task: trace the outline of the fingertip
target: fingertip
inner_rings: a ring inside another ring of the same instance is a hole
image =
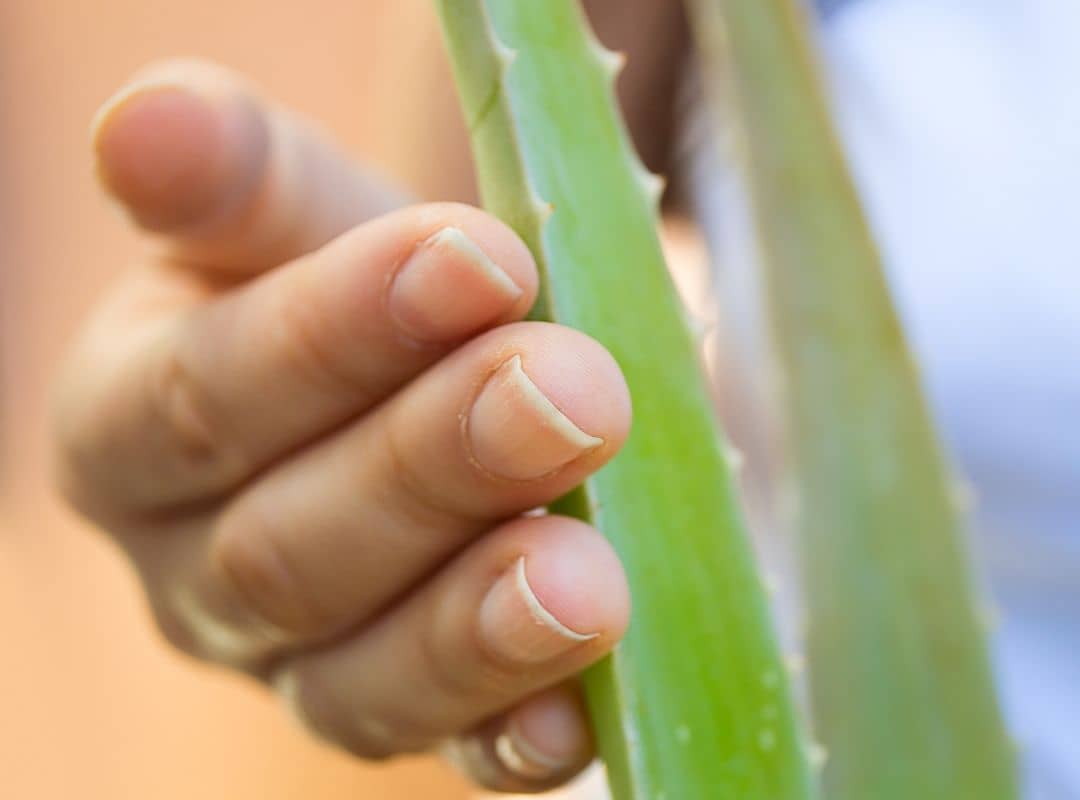
[[[455,741],[453,746],[444,751],[455,765],[481,786],[497,791],[532,793],[549,790],[567,782],[584,769],[593,759],[593,745],[585,711],[578,692],[572,685],[567,684],[544,691],[525,700],[521,704]]]
[[[97,175],[106,191],[123,205],[141,226],[154,231],[167,232],[199,226],[223,212],[257,182],[269,138],[261,115],[248,100],[218,79],[172,67],[143,75],[111,97],[97,113],[91,127],[91,142]]]
[[[598,460],[606,461],[620,449],[629,432],[632,415],[630,391],[618,363],[602,345],[584,333],[564,326],[548,323],[523,323],[520,329],[527,337],[521,350],[524,371],[546,397],[580,429],[589,435],[603,440],[603,446],[596,449]]]
[[[525,314],[524,290],[516,283],[508,270],[501,266],[459,228],[448,225],[422,242],[394,274],[387,298],[387,310],[397,327],[411,339],[421,342],[444,342],[462,338],[478,329],[496,324],[511,314]]]
[[[487,557],[501,573],[479,606],[479,629],[487,647],[510,663],[545,663],[563,666],[569,660],[583,667],[609,652],[624,635],[629,624],[631,608],[630,591],[623,567],[615,550],[598,530],[579,520],[558,515],[520,518],[504,526],[491,541],[494,548]]]
[[[583,769],[592,758],[593,746],[586,715],[579,693],[569,686],[562,686],[545,691],[527,700],[507,715],[503,729],[494,738],[494,751],[501,764],[515,774],[534,780],[549,781],[555,778],[565,778]]]
[[[622,638],[629,624],[631,605],[630,592],[622,565],[612,546],[599,532],[582,522],[566,517],[550,516],[524,523],[543,532],[524,557],[524,566],[528,584],[541,607],[568,629],[588,635],[594,640],[588,646],[596,652],[609,650]]]
[[[452,227],[460,230],[483,251],[485,255],[505,271],[514,284],[522,290],[520,301],[504,315],[504,322],[523,318],[536,300],[539,284],[539,274],[533,254],[517,233],[507,224],[481,209],[463,203],[433,203],[416,209],[425,227]]]

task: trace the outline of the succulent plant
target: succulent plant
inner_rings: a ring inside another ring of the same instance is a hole
[[[1018,797],[1013,752],[999,710],[955,482],[943,456],[887,286],[882,265],[830,119],[804,7],[795,0],[687,0],[711,98],[727,98],[746,156],[745,183],[754,201],[768,298],[781,371],[792,462],[808,627],[809,674],[814,728],[830,754],[823,787],[829,800],[1005,800]]]
[[[576,0],[437,0],[473,147],[484,206],[514,227],[533,250],[546,281],[535,314],[585,331],[606,346],[622,366],[634,400],[635,426],[621,454],[557,508],[594,522],[616,546],[627,571],[635,602],[630,631],[613,655],[587,672],[585,682],[600,749],[616,800],[691,800],[698,798],[801,800],[814,796],[812,771],[770,618],[768,603],[737,503],[728,446],[717,425],[695,345],[659,246],[657,208],[663,182],[646,170],[634,152],[615,102],[613,84],[622,59],[597,43]]]

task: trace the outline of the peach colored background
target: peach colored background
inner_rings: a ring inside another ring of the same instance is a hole
[[[88,160],[87,126],[95,107],[141,63],[167,55],[197,55],[218,59],[255,77],[271,94],[322,120],[354,151],[374,161],[425,195],[445,195],[470,168],[466,160],[424,164],[425,130],[458,137],[444,126],[402,125],[455,103],[444,79],[430,0],[305,0],[301,2],[219,0],[2,0],[0,9],[0,478],[0,798],[103,800],[205,798],[410,799],[456,800],[468,796],[464,786],[441,765],[419,760],[388,767],[363,767],[316,745],[294,730],[261,691],[222,674],[190,664],[165,649],[151,631],[129,572],[113,550],[59,507],[47,488],[44,425],[48,381],[66,340],[104,282],[139,253],[136,238],[96,192]]]
[[[471,170],[430,0],[0,0],[0,631],[0,798],[25,800],[176,800],[192,798],[348,800],[463,800],[473,793],[438,761],[419,759],[379,767],[364,766],[314,743],[295,729],[263,691],[237,678],[194,664],[169,651],[153,632],[132,575],[114,549],[59,505],[48,486],[47,423],[48,385],[69,339],[106,282],[138,257],[144,246],[96,188],[89,158],[88,126],[95,109],[143,63],[175,55],[215,59],[254,78],[270,95],[323,123],[347,148],[426,199],[468,196]],[[670,60],[670,48],[684,37],[679,16],[661,2],[643,4],[638,16],[622,13],[622,0],[594,0],[607,11],[602,36],[608,44],[633,53],[624,84],[648,80],[654,90],[639,97],[670,97],[679,62]],[[624,97],[646,159],[656,169],[662,160],[665,104]],[[704,253],[691,246],[685,263],[703,267]],[[573,796],[603,796],[595,771],[592,786]]]

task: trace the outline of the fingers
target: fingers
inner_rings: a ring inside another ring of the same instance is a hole
[[[98,174],[106,190],[119,201],[143,229],[167,235],[166,250],[172,258],[212,271],[236,275],[253,274],[315,249],[358,222],[402,204],[401,196],[378,181],[364,175],[330,143],[287,112],[269,106],[238,76],[220,67],[197,61],[171,61],[147,68],[103,106],[96,117],[92,133]]]
[[[523,701],[513,709],[485,722],[467,734],[449,742],[441,749],[448,760],[480,786],[494,791],[526,793],[547,791],[566,782],[585,768],[593,758],[593,745],[586,714],[576,683],[570,682],[541,692]]]
[[[629,595],[618,559],[603,537],[583,523],[563,517],[521,519],[505,525],[465,552],[416,593],[353,638],[328,649],[299,656],[284,666],[279,678],[298,716],[316,733],[363,757],[378,757],[425,749],[448,735],[474,727],[489,717],[571,676],[607,652],[624,633],[629,613]],[[576,727],[561,701],[553,698],[510,714],[493,746],[505,772],[528,783],[571,774],[588,758],[588,745],[574,729],[569,741],[557,742],[552,735]]]
[[[295,643],[321,640],[368,620],[393,599],[498,520],[555,500],[609,460],[625,440],[630,418],[629,396],[616,364],[596,342],[575,331],[544,323],[517,323],[483,335],[439,363],[366,418],[273,470],[239,495],[223,512],[210,556],[207,605],[225,615],[238,605],[251,611],[252,619],[235,621],[261,631],[271,625]]]
[[[529,251],[509,228],[481,211],[462,205],[440,204],[406,209],[362,225],[317,252],[199,306],[141,339],[133,354],[117,344],[131,339],[129,315],[121,314],[96,334],[100,344],[83,346],[85,351],[113,352],[115,369],[88,355],[75,360],[82,372],[70,380],[64,420],[72,450],[79,454],[80,472],[94,481],[93,492],[135,511],[183,505],[230,489],[281,456],[369,409],[471,334],[525,316],[535,297],[538,277]]]

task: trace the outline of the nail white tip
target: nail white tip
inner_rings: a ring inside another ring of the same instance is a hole
[[[509,297],[517,298],[523,294],[523,290],[500,268],[459,228],[450,226],[442,229],[428,239],[427,246],[431,248],[444,247],[455,251],[486,274],[492,283],[497,286]]]
[[[822,769],[828,760],[828,753],[825,747],[817,743],[813,743],[808,746],[807,757],[812,767],[816,769]]]
[[[596,448],[603,444],[603,439],[589,434],[579,428],[561,411],[551,401],[535,384],[524,371],[520,355],[516,355],[507,364],[508,378],[514,382],[521,395],[543,418],[549,428],[565,441],[583,453]]]
[[[140,94],[169,89],[183,90],[185,87],[174,81],[159,76],[138,78],[132,81],[108,98],[95,113],[90,123],[89,132],[91,143],[96,143],[105,124],[110,117],[130,100]]]
[[[525,556],[518,558],[515,568],[516,584],[519,593],[534,620],[564,638],[579,642],[589,641],[597,637],[597,633],[583,634],[573,630],[562,623],[541,604],[527,579],[525,563]]]
[[[501,764],[512,773],[528,779],[544,779],[565,769],[567,765],[535,748],[515,731],[511,730],[498,735],[494,743],[494,752]]]
[[[490,757],[485,743],[479,737],[471,736],[463,739],[459,738],[447,740],[438,748],[442,757],[464,775],[469,776],[474,780],[489,783],[495,783],[500,777],[495,760]]]

